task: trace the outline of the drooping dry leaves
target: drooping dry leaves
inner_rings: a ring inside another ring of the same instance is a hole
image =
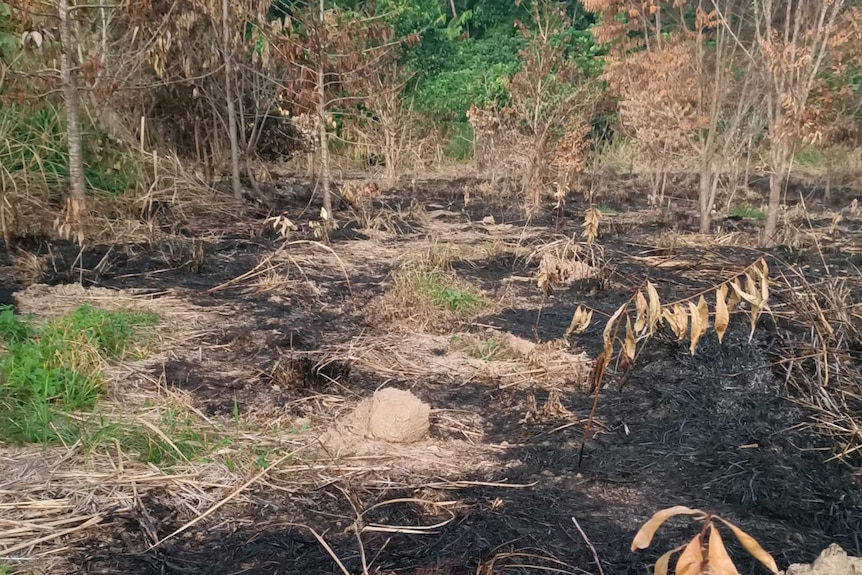
[[[582,225],[584,229],[582,234],[589,246],[594,243],[598,235],[601,212],[596,208],[590,208],[584,212],[584,221]]]
[[[675,571],[675,575],[702,575],[704,564],[703,543],[701,535],[699,534],[692,539],[681,554],[676,564]]]
[[[666,552],[657,560],[654,569],[654,575],[667,575],[669,568],[670,559],[671,559],[673,555],[679,552],[685,548],[685,544]]]
[[[624,360],[634,360],[637,346],[654,335],[662,323],[666,324],[678,341],[682,341],[687,335],[690,339],[689,351],[694,356],[698,344],[710,329],[710,310],[705,291],[691,298],[662,305],[656,286],[648,280],[639,290],[610,317],[603,331],[603,342],[606,362],[610,362],[616,348],[621,351]],[[729,326],[731,314],[743,300],[749,307],[744,311],[749,316],[752,328],[752,335],[758,319],[764,311],[768,311],[769,283],[767,263],[761,258],[735,276],[712,289],[715,300],[713,327],[721,343]],[[567,338],[575,333],[582,333],[588,328],[593,316],[583,306],[579,306],[566,333]],[[626,318],[625,335],[619,334],[617,328],[624,314]]]
[[[716,575],[739,575],[738,571],[726,550],[721,535],[717,528],[711,524],[710,529],[708,552],[708,563],[712,572]]]
[[[714,328],[717,334],[720,344],[722,341],[725,333],[729,325],[729,313],[728,306],[726,301],[728,288],[726,284],[722,284],[716,292],[716,304],[715,311]]]
[[[777,565],[773,557],[763,549],[755,539],[735,525],[719,517],[716,517],[731,530],[744,549],[773,573],[779,573]]]
[[[738,570],[729,555],[714,520],[719,520],[731,530],[743,546],[745,550],[766,566],[774,573],[778,572],[775,561],[754,539],[737,527],[719,516],[683,506],[674,506],[657,512],[640,528],[631,545],[632,552],[649,547],[655,534],[662,524],[672,517],[680,515],[690,515],[701,514],[704,522],[703,528],[685,545],[677,547],[663,554],[656,562],[654,568],[654,575],[667,575],[671,558],[675,554],[682,551],[676,563],[674,571],[676,575],[739,575]]]
[[[581,305],[579,305],[574,314],[570,325],[565,334],[566,340],[572,334],[579,334],[584,332],[590,324],[592,318],[593,312],[592,310],[588,310]]]
[[[631,551],[634,551],[648,548],[657,530],[669,519],[675,516],[682,515],[692,515],[704,513],[702,511],[684,506],[674,506],[656,512],[640,529],[637,533],[631,545]]]

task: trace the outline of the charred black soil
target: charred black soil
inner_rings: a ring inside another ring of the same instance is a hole
[[[305,526],[320,532],[349,573],[363,572],[358,538],[350,530],[357,512],[400,497],[457,501],[450,515],[412,501],[384,505],[363,516],[364,524],[402,527],[363,533],[361,540],[370,572],[427,575],[600,572],[574,518],[591,541],[607,575],[646,573],[658,555],[692,534],[690,523],[674,520],[660,531],[652,550],[634,555],[627,550],[638,525],[658,509],[679,504],[716,512],[741,526],[777,558],[779,565],[812,560],[830,541],[862,556],[862,490],[848,465],[827,461],[831,441],[799,426],[811,415],[788,393],[782,369],[773,364],[778,326],[764,316],[752,338],[745,318],[734,318],[722,344],[713,332],[704,337],[695,356],[685,343],[665,337],[649,342],[627,380],[613,368],[602,390],[590,439],[582,455],[579,448],[593,399],[575,385],[561,389],[561,401],[572,417],[527,420],[528,393],[541,405],[549,398],[547,389],[502,386],[498,380],[466,380],[432,370],[413,377],[386,376],[352,362],[334,351],[369,333],[384,334],[387,326],[367,325],[365,307],[389,288],[397,254],[442,233],[432,227],[441,220],[468,234],[485,216],[494,215],[496,224],[526,225],[509,204],[474,199],[464,207],[462,187],[470,182],[448,182],[421,190],[428,212],[444,208],[448,216],[403,227],[395,237],[373,240],[372,234],[348,225],[330,240],[341,261],[304,243],[289,252],[300,260],[286,285],[260,289],[229,283],[258,266],[284,243],[270,233],[179,238],[150,244],[88,247],[84,252],[62,242],[29,247],[45,261],[42,276],[31,281],[177,293],[198,305],[230,305],[239,319],[203,342],[197,358],[177,357],[153,367],[152,377],[190,394],[204,414],[230,416],[233,409],[282,410],[308,416],[305,397],[322,394],[352,401],[386,385],[409,389],[439,412],[481,414],[481,442],[496,446],[496,471],[390,481],[369,470],[333,480],[323,477],[313,487],[275,489],[252,485],[252,504],[228,508],[154,550],[147,550],[153,531],[163,537],[184,523],[175,510],[152,498],[135,512],[117,515],[76,552],[79,573],[206,574],[340,573],[335,561]],[[765,254],[772,270],[798,264],[816,277],[827,262],[832,274],[852,274],[859,254],[841,245],[766,253],[742,247],[649,246],[668,216],[647,211],[637,223],[611,221],[600,238],[608,265],[604,282],[576,281],[545,298],[532,283],[516,279],[535,276],[537,264],[521,252],[451,262],[455,274],[490,294],[507,285],[515,303],[460,327],[479,333],[490,326],[530,341],[550,342],[562,337],[580,303],[609,316],[648,277],[659,287],[663,299],[684,298],[709,287],[704,277],[720,280]],[[600,350],[603,322],[597,322],[571,342],[594,358]],[[528,225],[550,237],[557,222],[554,214],[545,214]],[[729,541],[741,572],[765,572]],[[582,204],[574,203],[562,232],[579,233]],[[299,196],[278,206],[298,218],[308,202]],[[0,305],[26,282],[0,280]],[[459,434],[444,425],[432,425],[432,438],[445,441]],[[852,220],[842,232],[844,238],[856,232],[859,222]],[[368,251],[375,241],[386,250],[379,255]],[[422,534],[404,532],[417,525],[428,528]]]

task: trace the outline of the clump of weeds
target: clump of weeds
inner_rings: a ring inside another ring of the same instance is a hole
[[[127,311],[110,311],[83,305],[63,316],[40,324],[32,317],[17,317],[9,306],[0,308],[0,435],[7,441],[46,443],[75,440],[79,435],[86,412],[92,412],[105,390],[102,366],[105,360],[142,356],[146,354],[147,334],[142,328],[154,325],[160,321],[156,314]]]

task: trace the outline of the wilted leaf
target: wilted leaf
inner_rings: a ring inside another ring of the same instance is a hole
[[[757,301],[757,297],[744,291],[739,284],[738,280],[735,279],[731,284],[731,286],[738,297],[746,301],[751,304],[755,304]]]
[[[650,544],[656,532],[661,526],[665,522],[672,517],[683,514],[688,515],[692,515],[702,513],[701,511],[684,506],[674,506],[656,512],[640,529],[633,540],[631,547],[631,551],[635,551],[641,549],[646,549]]]
[[[603,339],[604,347],[606,350],[613,347],[612,337],[612,333],[619,318],[628,305],[628,303],[625,303],[618,308],[608,321],[603,332]]]
[[[718,519],[728,526],[742,545],[745,550],[763,564],[773,573],[778,573],[778,567],[773,557],[763,549],[757,541],[752,537],[733,524],[719,517]]]
[[[584,332],[589,326],[593,315],[593,311],[585,309],[584,307],[579,305],[574,314],[570,325],[565,334],[566,338],[567,337],[574,333],[579,334]]]
[[[626,357],[630,360],[634,360],[636,351],[636,341],[632,326],[631,320],[630,316],[627,316],[626,335],[623,344],[623,351]]]
[[[638,334],[642,333],[647,324],[647,308],[648,308],[646,299],[640,290],[635,294],[635,299],[637,315],[634,327],[634,329]]]
[[[761,304],[763,308],[768,309],[768,300],[769,296],[768,277],[767,273],[763,270],[761,270],[760,283],[760,294]],[[764,267],[766,265],[764,261]]]
[[[716,292],[716,303],[714,325],[720,344],[729,325],[729,311],[726,303],[727,291],[728,289],[726,284],[722,284]]]
[[[751,295],[754,301],[750,302],[754,305],[755,303],[759,304],[760,296],[760,289],[757,281],[753,275],[753,271],[749,271],[749,272],[745,274],[746,286],[746,292]]]
[[[682,545],[663,554],[656,562],[653,571],[654,575],[667,575],[669,568],[669,563],[672,556],[686,547]]]
[[[661,309],[661,303],[657,292],[654,286],[651,282],[647,281],[646,287],[649,299],[648,314],[648,320],[650,332],[651,334],[654,330],[656,325],[662,316]]]
[[[733,311],[733,310],[740,300],[738,293],[741,289],[736,278],[730,284],[733,289],[730,292],[727,302],[728,311]]]
[[[688,302],[691,319],[690,338],[691,336],[690,351],[691,355],[694,355],[699,340],[706,331],[706,326],[703,322],[699,307],[692,302]]]
[[[700,575],[702,570],[704,559],[702,551],[702,539],[700,534],[699,534],[689,542],[680,556],[675,568],[675,575]]]
[[[681,305],[676,303],[672,311],[666,308],[663,312],[663,316],[668,322],[675,335],[677,336],[678,341],[680,341],[686,336],[688,329],[688,316],[686,311]]]
[[[718,530],[714,525],[710,525],[710,530],[708,556],[711,575],[739,575],[739,574],[724,545],[720,534]]]

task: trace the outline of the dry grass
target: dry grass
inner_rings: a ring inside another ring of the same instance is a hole
[[[460,278],[454,273],[419,268],[403,267],[392,275],[393,285],[387,292],[371,303],[365,314],[366,322],[373,326],[377,326],[388,331],[422,331],[430,333],[444,333],[487,314],[505,309],[504,297],[493,301],[479,289]]]
[[[134,175],[135,185],[122,194],[94,193],[89,200],[89,215],[85,225],[85,237],[91,241],[122,243],[152,241],[172,237],[179,228],[187,228],[202,234],[210,233],[215,225],[221,230],[235,228],[238,224],[237,214],[246,212],[248,205],[210,187],[201,177],[185,167],[176,156],[163,156],[135,151],[130,163],[136,171]],[[62,206],[64,190],[46,185],[34,185],[33,181],[28,180],[20,185],[10,186],[4,191],[5,209],[4,216],[9,235],[22,237],[35,236],[56,237],[59,232],[56,222]]]
[[[779,362],[785,369],[786,381],[800,402],[814,412],[810,425],[832,440],[835,447],[834,458],[857,468],[862,468],[862,367],[856,357],[857,351],[862,345],[862,277],[827,277],[815,282],[809,281],[800,271],[792,276],[785,276],[783,289],[779,292],[784,306],[775,313],[796,329],[798,333],[786,333],[781,341]]]

